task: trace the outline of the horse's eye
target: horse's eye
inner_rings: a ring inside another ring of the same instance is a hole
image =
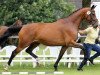
[[[95,12],[90,13],[93,15],[95,15]]]

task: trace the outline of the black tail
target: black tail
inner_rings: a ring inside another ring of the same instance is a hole
[[[10,27],[9,27],[5,33],[3,33],[5,34],[0,37],[0,45],[1,45],[7,40],[9,36],[16,35],[18,34],[22,27],[23,26],[12,26]]]

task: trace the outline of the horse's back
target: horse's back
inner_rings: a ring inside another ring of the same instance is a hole
[[[31,23],[24,25],[21,30],[21,32],[27,32],[25,31],[31,32],[31,30],[34,31],[39,32],[37,31],[41,31],[45,29],[50,29],[51,28],[55,29],[57,27],[52,26],[55,24],[51,23]]]

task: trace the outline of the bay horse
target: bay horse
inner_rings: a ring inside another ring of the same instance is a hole
[[[97,18],[96,17],[94,8],[97,7],[93,5],[92,7],[88,7],[82,8],[74,12],[66,18],[57,20],[56,22],[48,23],[30,23],[23,26],[19,32],[18,37],[19,35],[19,41],[18,46],[12,53],[7,65],[10,66],[11,63],[14,57],[26,47],[29,47],[26,50],[27,54],[28,53],[37,60],[38,58],[38,56],[33,53],[32,54],[32,50],[36,47],[41,43],[45,45],[52,46],[62,46],[61,50],[59,54],[58,58],[55,63],[54,66],[55,71],[59,70],[58,69],[58,64],[63,55],[68,47],[78,47],[83,49],[83,46],[81,44],[77,43],[76,42],[77,37],[78,33],[78,28],[83,19],[87,19],[85,20],[94,26],[97,21]],[[8,68],[6,65],[5,70],[9,69]]]

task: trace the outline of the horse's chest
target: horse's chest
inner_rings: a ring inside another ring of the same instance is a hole
[[[77,37],[77,35],[78,31],[76,29],[72,29],[66,28],[67,29],[63,30],[63,35],[65,35],[65,37],[69,37],[72,38]]]

